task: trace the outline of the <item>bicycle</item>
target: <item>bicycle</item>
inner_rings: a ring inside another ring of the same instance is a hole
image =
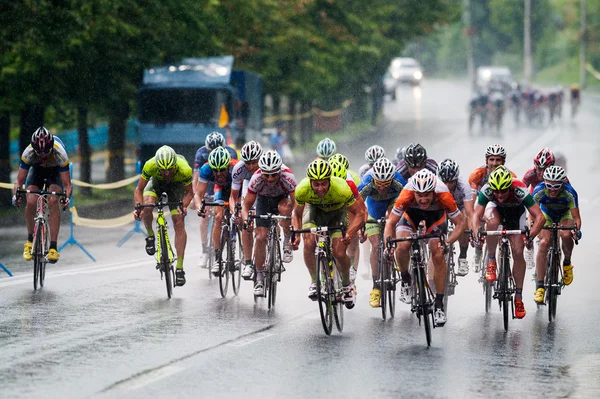
[[[220,293],[223,298],[226,296],[230,279],[231,278],[233,292],[237,297],[241,284],[241,273],[240,260],[244,259],[240,233],[236,223],[232,223],[231,213],[229,207],[229,203],[221,200],[213,202],[208,202],[203,199],[198,215],[204,218],[206,207],[223,207],[224,209],[221,227],[219,256],[216,260],[219,266],[219,273],[218,273]],[[236,243],[238,248],[238,260],[236,261],[235,253]]]
[[[551,230],[551,235],[550,246],[548,250],[548,260],[546,268],[546,273],[544,281],[544,285],[546,292],[545,303],[548,307],[548,314],[549,322],[552,322],[556,317],[557,298],[561,293],[563,287],[564,287],[562,275],[561,260],[561,250],[558,233],[559,230],[576,230],[576,226],[562,227],[555,223],[551,226],[542,228],[545,230]],[[578,240],[575,237],[575,244],[578,244]]]
[[[212,268],[214,264],[215,260],[215,255],[213,239],[212,231],[214,226],[214,212],[211,206],[207,216],[208,218],[208,235],[207,239],[208,259],[206,264],[208,271],[209,280],[212,280],[213,277],[212,272]]]
[[[398,238],[392,239],[388,238],[387,244],[388,250],[391,253],[395,247],[394,243],[403,242],[411,242],[411,267],[412,287],[411,312],[415,313],[421,326],[421,317],[423,317],[423,322],[425,329],[427,346],[431,346],[431,328],[435,326],[433,315],[434,295],[427,279],[427,259],[424,250],[424,240],[436,238],[440,239],[440,243],[445,247],[445,241],[443,233],[435,233],[425,234],[425,223],[421,221],[416,233],[412,233],[409,237]]]
[[[459,284],[458,283],[456,276],[454,255],[455,257],[455,248],[454,244],[448,247],[446,253],[446,278],[445,283],[443,304],[446,315],[448,314],[448,297],[454,295],[455,291],[455,287]],[[449,221],[447,235],[446,239],[451,235],[454,229],[454,224]],[[465,233],[469,232],[466,229]]]
[[[317,245],[315,249],[316,262],[317,288],[317,297],[321,319],[324,330],[327,335],[331,334],[333,326],[333,318],[339,332],[343,332],[343,310],[344,306],[342,285],[341,278],[335,259],[332,254],[331,245],[331,233],[340,231],[345,235],[345,226],[322,226],[318,227],[296,230],[291,229],[291,241],[294,241],[295,234],[308,233],[317,235]]]
[[[156,203],[146,204],[139,203],[135,206],[135,210],[139,211],[143,208],[157,208],[157,234],[158,236],[156,252],[155,254],[157,262],[156,269],[160,271],[161,281],[164,275],[168,299],[172,298],[172,291],[175,284],[175,271],[173,265],[176,259],[168,235],[168,229],[167,222],[165,218],[163,208],[172,205],[177,205],[180,209],[183,205],[182,201],[174,202],[168,202],[168,196],[164,191]]]
[[[267,297],[268,309],[275,305],[277,290],[277,285],[281,280],[281,275],[285,270],[281,257],[281,252],[280,231],[278,221],[283,220],[291,220],[291,216],[274,215],[269,213],[265,215],[248,215],[252,219],[259,219],[269,220],[270,225],[267,236],[267,242],[265,264],[266,267],[263,269],[265,286],[263,297]],[[255,270],[254,277],[254,284],[256,284],[257,274]],[[259,296],[254,294],[255,304]]]
[[[39,287],[43,289],[45,278],[45,269],[48,262],[47,256],[49,249],[48,215],[49,213],[47,200],[47,196],[52,195],[57,196],[62,198],[66,198],[66,194],[53,191],[39,190],[17,189],[16,195],[21,197],[27,194],[38,194],[36,206],[37,211],[34,220],[34,230],[32,248],[32,253],[34,264],[33,282],[34,290],[37,290],[39,282]],[[67,208],[64,206],[63,211]]]
[[[386,218],[384,217],[378,220],[367,220],[366,224],[378,224],[380,228],[380,237],[378,243],[378,260],[377,264],[378,268],[377,273],[378,276],[376,282],[380,286],[381,296],[380,305],[382,312],[382,317],[385,321],[389,309],[390,318],[395,317],[396,293],[396,288],[397,284],[400,280],[399,275],[399,271],[394,256],[385,252],[385,244],[382,232],[385,230]]]
[[[493,299],[498,299],[500,309],[503,313],[504,330],[508,332],[509,318],[508,307],[510,302],[512,316],[513,320],[515,318],[513,294],[516,288],[510,265],[510,258],[509,235],[525,235],[529,239],[529,229],[517,230],[505,230],[501,224],[496,231],[485,231],[479,232],[479,237],[492,236],[501,236],[500,251],[500,262],[498,266],[497,280],[494,283],[494,290]]]

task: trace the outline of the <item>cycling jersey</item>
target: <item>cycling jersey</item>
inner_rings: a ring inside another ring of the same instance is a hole
[[[556,223],[560,222],[565,214],[574,208],[578,208],[578,194],[570,184],[564,182],[563,187],[557,197],[555,198],[550,197],[543,181],[535,187],[533,194],[533,198],[540,206],[543,213],[549,217],[552,221]]]
[[[260,196],[277,197],[288,194],[294,191],[297,185],[295,177],[291,169],[286,167],[281,169],[279,181],[273,185],[267,185],[262,177],[262,171],[259,169],[253,174],[248,187],[249,192]]]
[[[437,180],[432,204],[424,211],[435,211],[442,210],[446,212],[450,218],[454,217],[460,213],[460,212],[452,195],[445,184],[440,179],[436,177]],[[401,192],[394,205],[393,212],[397,215],[401,215],[410,208],[416,209],[420,209],[420,208],[416,201],[413,182],[409,180],[407,184]]]
[[[407,163],[404,160],[400,160],[396,166],[396,171],[400,173],[407,182],[411,176],[409,172]],[[438,165],[436,161],[430,158],[426,160],[425,166],[421,169],[429,169],[432,173],[437,174]]]
[[[351,206],[356,202],[351,189],[344,179],[333,176],[330,179],[330,187],[323,198],[318,197],[311,187],[310,179],[307,177],[300,181],[295,190],[295,199],[297,205],[302,205],[309,204],[322,211],[329,212],[335,211],[347,206]]]
[[[483,186],[477,197],[477,203],[484,207],[490,202],[494,202],[498,208],[505,208],[525,206],[527,209],[536,204],[533,198],[528,192],[527,188],[523,182],[513,178],[512,184],[509,190],[509,195],[505,201],[501,202],[496,201],[493,191],[487,183]]]
[[[197,151],[195,156],[194,167],[194,171],[198,171],[204,164],[208,162],[209,151],[205,146],[201,146]],[[232,159],[238,159],[237,152],[233,148],[229,146],[223,147],[228,150]]]
[[[543,179],[538,178],[538,176],[535,168],[530,168],[530,169],[526,171],[523,177],[522,182],[526,185],[524,186],[528,187],[530,192],[533,193],[534,189]]]
[[[182,155],[177,155],[177,159],[175,167],[175,172],[168,182],[171,183],[178,183],[183,186],[187,186],[192,183],[192,169]],[[155,179],[159,182],[166,182],[166,179],[161,174],[156,164],[155,157],[153,157],[144,164],[142,171],[142,178],[146,180]]]
[[[59,172],[69,171],[69,159],[63,142],[56,136],[54,136],[54,143],[52,151],[48,155],[44,156],[38,155],[34,150],[31,144],[26,147],[21,156],[20,168],[22,169],[29,170],[31,166],[35,165],[44,168],[58,168]]]
[[[346,180],[352,180],[357,187],[360,183],[360,179],[357,173],[350,169],[348,169],[347,172]]]
[[[476,169],[470,174],[469,179],[469,184],[471,188],[473,196],[477,196],[481,190],[483,186],[487,183],[489,175],[488,168],[484,165]],[[511,171],[511,174],[513,178],[517,177],[515,173]]]
[[[366,203],[369,216],[374,219],[379,219],[384,216],[388,208],[390,208],[398,197],[403,188],[407,184],[406,182],[399,172],[395,172],[392,182],[384,194],[379,193],[375,187],[372,171],[369,171],[363,178],[359,186],[359,190],[360,194]]]
[[[473,197],[471,189],[467,181],[461,176],[459,176],[456,186],[454,190],[450,191],[459,209],[462,210],[464,209],[464,202],[473,200]]]

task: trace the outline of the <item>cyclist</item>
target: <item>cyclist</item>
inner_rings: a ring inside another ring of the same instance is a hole
[[[325,138],[319,142],[316,149],[317,159],[322,159],[326,161],[333,155],[336,153],[336,146],[334,141],[329,138]]]
[[[404,156],[404,159],[397,164],[396,169],[407,182],[410,177],[423,168],[427,169],[433,173],[437,173],[438,163],[432,159],[427,157],[427,153],[424,147],[420,144],[410,144],[406,149]]]
[[[343,299],[347,308],[352,309],[355,304],[355,295],[354,288],[349,276],[350,260],[346,253],[346,249],[352,238],[358,231],[364,222],[365,210],[354,197],[350,188],[344,179],[332,176],[332,171],[330,166],[326,161],[319,159],[310,163],[307,170],[307,176],[296,186],[294,213],[291,221],[295,229],[306,228],[318,226],[328,226],[337,225],[342,223],[347,225],[345,237],[341,237],[341,232],[332,233],[332,254],[335,259],[342,278],[343,290]],[[312,281],[309,290],[309,299],[317,300],[316,273],[316,260],[314,254],[317,242],[313,234],[304,234],[304,259]],[[298,248],[300,241],[300,236],[296,236],[292,246],[294,250]]]
[[[408,147],[399,147],[396,149],[395,158],[391,160],[395,167],[400,162],[404,160],[404,156],[406,152],[406,148]]]
[[[246,194],[249,182],[252,176],[258,169],[259,159],[263,153],[263,149],[259,143],[255,141],[250,141],[242,147],[240,153],[241,161],[236,164],[232,171],[232,182],[229,200],[231,214],[235,216],[235,204],[241,201]],[[244,261],[246,266],[252,267],[252,253],[253,239],[252,232],[244,230],[240,233],[245,257]],[[240,197],[240,190],[243,192]],[[242,222],[240,217],[239,222]]]
[[[225,138],[220,132],[212,132],[205,138],[205,145],[199,148],[196,153],[193,171],[193,177],[194,193],[198,190],[199,171],[201,167],[207,163],[209,155],[213,150],[219,147],[224,147],[230,154],[232,159],[237,159],[237,153],[234,148],[225,145]],[[203,254],[199,263],[200,266],[205,268],[208,261],[208,228],[209,222],[207,218],[202,218],[200,221],[200,232]],[[207,188],[207,193],[210,197],[214,195],[214,185],[211,181]],[[200,206],[198,203],[197,205],[198,209]]]
[[[148,160],[144,165],[140,179],[134,192],[134,203],[152,204],[156,202],[158,198],[163,192],[167,193],[168,198],[175,199],[182,198],[182,207],[178,208],[170,206],[172,220],[175,233],[175,247],[177,255],[176,276],[176,286],[183,286],[186,282],[183,264],[187,238],[184,221],[188,207],[193,197],[192,180],[192,169],[182,155],[178,155],[171,147],[165,145],[159,148],[154,157]],[[153,217],[152,208],[144,208],[140,210],[134,210],[133,215],[136,220],[143,220],[147,233],[146,244],[145,248],[148,255],[153,256],[155,252],[155,238],[152,226]]]
[[[534,167],[526,171],[522,180],[524,184],[528,187],[530,192],[532,193],[534,189],[543,179],[543,175],[546,168],[555,164],[555,155],[550,149],[546,147],[541,149],[536,156],[533,161]]]
[[[407,184],[398,171],[396,171],[392,162],[386,158],[380,158],[373,164],[373,168],[363,177],[359,186],[359,190],[361,197],[365,200],[367,208],[369,220],[378,220],[389,215],[391,209],[395,201],[398,197],[402,189]],[[380,306],[381,296],[381,287],[377,281],[378,275],[379,240],[382,233],[378,224],[370,223],[366,225],[365,233],[371,245],[370,262],[373,282],[373,286],[370,296],[370,306],[375,308]]]
[[[447,187],[429,170],[423,169],[412,176],[397,198],[393,209],[386,223],[384,236],[386,241],[390,238],[408,237],[415,232],[420,222],[425,220],[427,233],[446,233],[448,217],[455,225],[455,229],[448,238],[447,242],[450,246],[461,236],[465,228],[466,221],[456,204]],[[434,279],[437,292],[435,297],[434,314],[434,321],[437,326],[443,326],[447,321],[443,303],[446,274],[446,264],[444,252],[439,239],[432,239],[428,242],[434,269]],[[401,272],[401,281],[400,300],[406,303],[411,303],[411,276],[409,270],[409,265],[411,250],[411,242],[402,242],[397,245],[395,256]]]
[[[467,225],[469,224],[473,214],[474,206],[473,198],[469,184],[460,174],[459,166],[453,159],[446,159],[440,163],[438,170],[438,176],[443,183],[446,184],[456,203],[458,208],[466,218]],[[469,245],[469,236],[465,234],[461,234],[459,240],[459,245],[460,251],[458,259],[458,269],[456,273],[459,276],[466,276],[469,271],[469,264],[467,258],[467,253]]]
[[[506,158],[506,150],[501,144],[494,144],[487,147],[485,154],[485,164],[472,171],[469,177],[469,184],[471,187],[473,197],[475,203],[479,193],[483,186],[487,183],[489,175],[499,166],[505,164]],[[474,260],[476,273],[480,271],[479,267],[481,262],[482,250],[479,243],[475,247],[475,258]],[[480,222],[476,225],[470,226],[474,229],[482,224]],[[516,178],[515,174],[511,172],[512,176]]]
[[[65,192],[66,198],[60,201],[63,208],[68,205],[72,190],[69,168],[69,159],[64,144],[58,137],[51,134],[43,125],[33,133],[30,143],[22,153],[14,187],[13,205],[18,205],[22,202],[22,198],[16,195],[16,191],[25,184],[27,190],[42,190],[46,184],[46,191]],[[61,258],[56,246],[60,227],[60,217],[59,202],[57,196],[48,196],[50,239],[50,248],[46,258],[52,263],[56,263]],[[28,236],[24,245],[23,258],[29,262],[32,258],[32,247],[37,199],[35,194],[28,194],[26,207],[24,212]]]
[[[385,157],[385,151],[382,146],[377,145],[373,145],[367,149],[365,153],[365,157],[366,163],[362,165],[359,169],[358,175],[361,180],[367,172],[372,168],[374,163],[379,159]]]
[[[533,239],[538,235],[545,223],[545,219],[539,206],[528,192],[523,182],[513,178],[512,173],[502,164],[491,173],[486,184],[479,193],[472,220],[472,226],[477,226],[483,216],[489,230],[497,230],[499,225],[508,230],[524,228],[526,224],[525,219],[525,210],[527,209],[535,222],[531,229],[527,246],[531,248]],[[523,253],[525,243],[521,236],[509,236],[513,263],[512,273],[514,277],[516,287],[515,298],[515,316],[521,320],[526,314],[522,298],[522,290],[525,273],[525,261]],[[486,280],[493,283],[496,279],[497,262],[495,258],[498,237],[487,236],[488,262],[486,272]]]
[[[581,98],[579,85],[577,84],[572,84],[570,88],[570,98],[571,106],[573,107],[577,107],[580,103]]]
[[[232,159],[230,154],[224,147],[217,147],[209,155],[207,164],[203,165],[200,169],[197,189],[194,198],[198,208],[205,197],[208,186],[210,182],[214,183],[214,201],[230,198],[232,182],[232,170],[237,162],[237,159]],[[215,250],[215,262],[211,271],[213,275],[218,276],[219,270],[218,260],[221,256],[220,235],[224,209],[220,206],[215,212],[214,226],[212,231]],[[199,214],[203,218],[205,214]]]
[[[275,150],[264,152],[259,160],[259,169],[251,178],[247,193],[243,201],[242,218],[247,225],[250,208],[256,203],[256,215],[262,215],[273,214],[287,216],[291,216],[295,195],[296,181],[293,172],[285,166],[279,154]],[[254,294],[258,296],[264,295],[264,269],[265,265],[267,238],[270,221],[261,219],[255,219],[256,231],[256,241],[254,251],[257,273]],[[281,220],[280,224],[284,233],[282,262],[289,263],[293,260],[290,238],[290,222]],[[242,272],[243,279],[250,279],[252,275],[252,265],[247,263]]]
[[[550,166],[544,171],[543,182],[537,185],[533,194],[534,200],[538,203],[545,218],[545,226],[548,227],[555,223],[561,226],[574,226],[578,229],[574,232],[566,230],[559,231],[564,256],[563,265],[563,282],[566,286],[573,282],[573,266],[571,262],[571,257],[574,245],[572,235],[581,238],[581,220],[577,193],[567,181],[566,173],[561,166]],[[545,291],[544,282],[547,261],[547,253],[550,242],[551,232],[543,229],[540,233],[540,245],[536,260],[537,279],[534,299],[535,303],[543,303]]]

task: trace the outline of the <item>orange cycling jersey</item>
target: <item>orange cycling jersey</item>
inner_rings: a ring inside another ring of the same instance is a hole
[[[489,174],[487,167],[484,165],[477,168],[470,174],[469,179],[469,184],[472,190],[473,195],[476,196],[480,192],[482,187],[486,184],[488,180]],[[515,173],[511,171],[511,174],[514,179],[518,178]]]
[[[452,195],[449,191],[446,185],[437,178],[437,179],[433,202],[426,211],[445,211],[450,219],[451,218],[459,214],[460,212]],[[394,213],[400,216],[404,212],[410,208],[419,208],[416,200],[412,181],[409,181],[407,185],[404,187],[396,201],[393,210]]]

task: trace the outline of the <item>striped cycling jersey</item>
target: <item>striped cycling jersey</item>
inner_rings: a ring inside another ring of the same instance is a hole
[[[363,177],[359,186],[359,190],[360,194],[365,201],[367,206],[368,214],[373,218],[378,219],[384,216],[388,208],[393,205],[393,204],[406,184],[406,182],[399,172],[395,172],[392,182],[384,194],[378,192],[375,186],[372,170],[369,170]]]
[[[448,217],[452,218],[458,215],[460,212],[452,195],[445,184],[436,176],[436,183],[433,201],[432,202],[428,209],[422,209],[426,212],[430,211],[434,212],[445,211]],[[409,208],[422,210],[421,209],[416,201],[413,182],[411,178],[401,192],[394,205],[393,213],[400,216]]]
[[[535,187],[533,194],[533,198],[540,206],[543,213],[547,215],[555,222],[559,222],[564,214],[574,208],[578,208],[578,195],[574,188],[566,182],[556,198],[550,197],[543,181]]]
[[[494,193],[490,186],[486,183],[482,188],[477,197],[477,203],[481,206],[485,207],[490,202],[494,202],[498,208],[511,208],[522,206],[529,208],[536,204],[533,198],[529,193],[526,186],[521,180],[513,179],[509,194],[506,200],[500,202],[496,200]]]
[[[50,154],[44,156],[36,153],[30,143],[22,153],[20,164],[21,169],[29,170],[31,166],[38,165],[44,168],[51,168],[58,167],[60,172],[69,171],[69,159],[63,142],[56,136],[54,136],[54,145]]]

